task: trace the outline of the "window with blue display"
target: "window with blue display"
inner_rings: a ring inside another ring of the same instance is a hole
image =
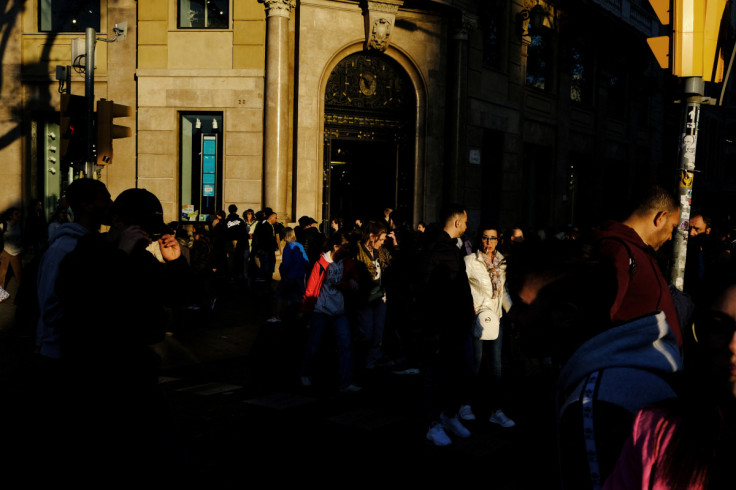
[[[180,177],[181,221],[205,221],[221,209],[222,179],[222,113],[181,113]]]

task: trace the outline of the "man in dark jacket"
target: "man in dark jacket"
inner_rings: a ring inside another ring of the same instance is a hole
[[[297,241],[303,245],[309,261],[310,269],[319,259],[323,251],[325,237],[316,226],[317,221],[308,216],[304,216],[299,219],[299,226],[294,229],[297,239]]]
[[[278,242],[279,238],[277,233],[276,226],[278,215],[269,208],[264,209],[265,219],[256,226],[253,241],[253,253],[257,261],[260,281],[271,281],[275,268],[276,258],[275,253],[279,248]]]
[[[224,232],[226,240],[226,250],[228,262],[228,273],[231,279],[242,276],[243,267],[242,260],[244,255],[243,250],[243,246],[248,247],[247,234],[246,226],[244,221],[237,213],[238,209],[235,204],[231,204],[228,208],[229,213],[224,222]]]
[[[679,221],[679,205],[674,195],[659,186],[650,186],[634,201],[635,209],[623,222],[606,221],[596,235],[605,273],[598,281],[584,282],[584,286],[603,295],[609,281],[613,287],[612,300],[602,304],[601,312],[608,310],[609,323],[590,315],[589,336],[565,362],[557,386],[558,445],[563,489],[599,488],[611,471],[626,439],[636,412],[645,406],[675,397],[676,393],[670,384],[674,376],[683,369],[680,349],[683,344],[680,321],[670,289],[658,265],[655,254],[671,237]],[[545,302],[560,306],[559,311],[582,311],[584,307],[564,294],[552,303],[549,297],[565,289],[560,283],[550,285],[538,291],[539,296],[525,300],[538,308]],[[561,333],[558,325],[570,324],[573,320],[560,321],[559,315],[546,314],[548,327]]]
[[[422,314],[426,348],[425,387],[426,408],[429,427],[426,437],[434,444],[442,447],[452,443],[444,430],[448,430],[457,437],[466,438],[471,434],[460,422],[457,415],[463,396],[467,394],[473,371],[472,358],[472,328],[475,316],[473,301],[462,253],[458,245],[457,238],[461,237],[467,228],[467,214],[463,206],[452,205],[443,210],[440,217],[443,228],[434,241],[428,245],[423,259],[421,293]]]
[[[166,458],[163,442],[169,417],[158,383],[160,357],[150,346],[162,341],[170,314],[167,308],[181,294],[180,285],[186,284],[187,263],[181,255],[179,244],[164,224],[161,204],[153,194],[144,189],[129,189],[120,194],[111,207],[112,227],[108,233],[82,235],[76,247],[61,263],[57,287],[60,301],[65,305],[63,318],[59,321],[68,395],[61,413],[69,417],[64,421],[79,444],[72,457],[83,459],[92,468],[103,470],[153,469]]]

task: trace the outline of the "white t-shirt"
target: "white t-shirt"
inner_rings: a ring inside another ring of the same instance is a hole
[[[4,245],[3,250],[7,253],[13,256],[19,255],[23,250],[21,227],[19,223],[14,224],[6,223],[3,235]]]

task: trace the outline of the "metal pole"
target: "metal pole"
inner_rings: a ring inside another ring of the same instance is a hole
[[[95,115],[94,110],[94,65],[95,53],[96,33],[93,28],[86,28],[86,34],[85,39],[86,43],[85,90],[85,94],[87,106],[87,149],[84,170],[85,177],[92,178],[95,170],[96,159],[95,154],[95,146],[96,136],[94,122]]]
[[[686,102],[684,109],[683,125],[680,143],[680,172],[679,195],[681,209],[679,222],[674,239],[673,254],[673,263],[671,277],[672,284],[680,290],[683,290],[688,237],[695,163],[700,108],[704,93],[704,83],[702,77],[692,77],[685,79],[684,93]]]

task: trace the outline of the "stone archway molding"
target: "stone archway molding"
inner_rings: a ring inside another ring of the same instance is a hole
[[[383,53],[397,62],[408,75],[413,85],[416,103],[415,123],[414,132],[415,136],[414,145],[414,172],[413,223],[420,221],[426,213],[425,198],[425,155],[427,100],[427,85],[425,80],[411,56],[399,47],[391,43]],[[330,60],[324,67],[320,78],[319,89],[319,136],[324,137],[325,93],[330,75],[338,63],[346,57],[364,50],[365,40],[357,40],[336,51]],[[324,158],[324,145],[319,145],[316,171],[321,175]]]

